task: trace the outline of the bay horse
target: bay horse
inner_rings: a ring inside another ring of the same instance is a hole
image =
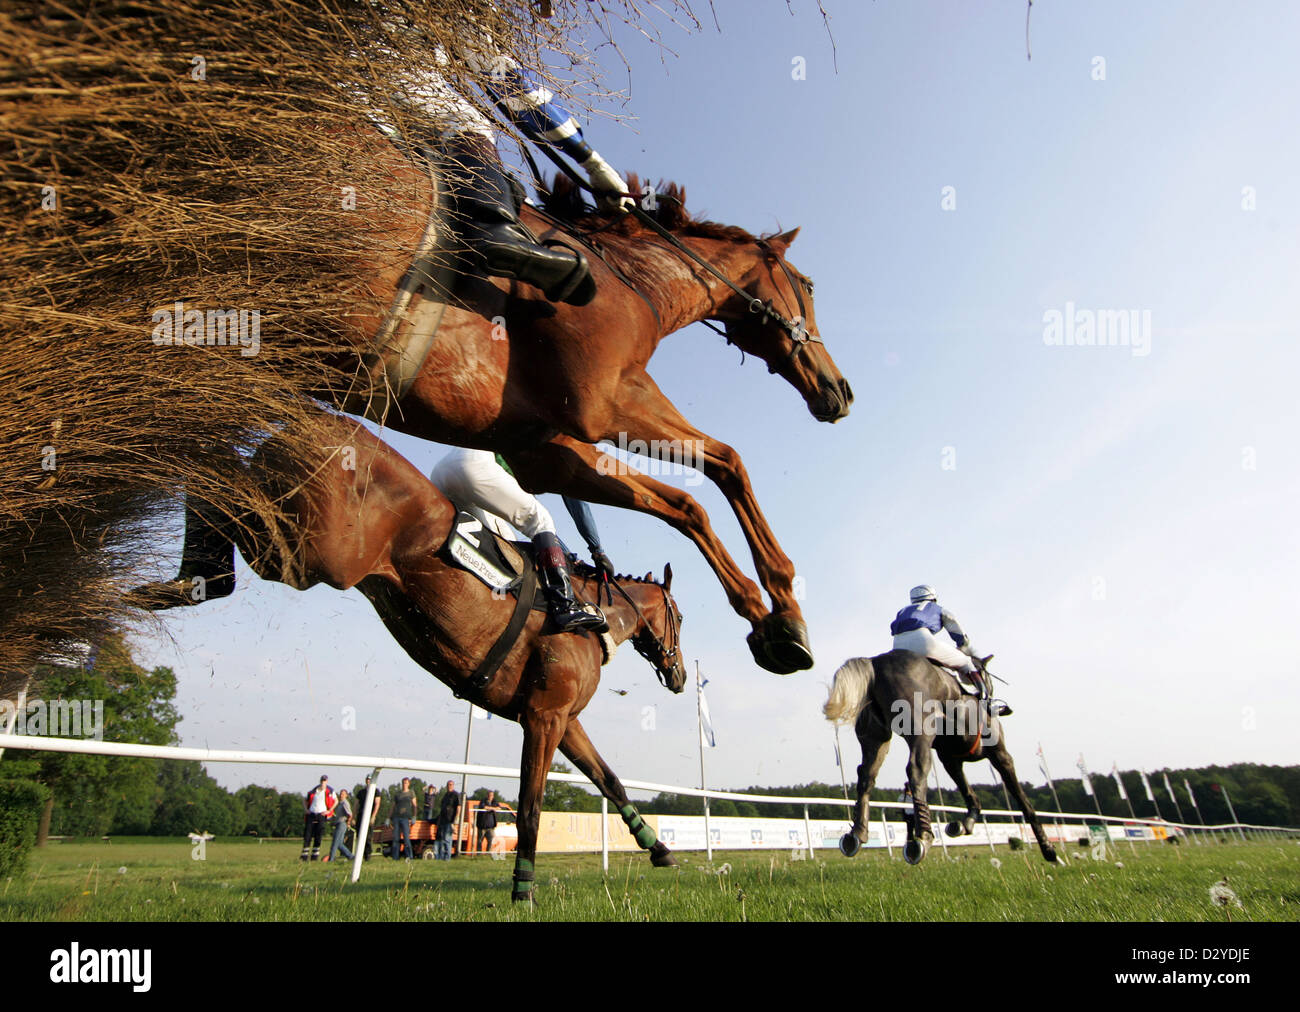
[[[680,243],[744,292],[740,295],[631,216],[617,219],[576,211],[562,178],[547,205],[570,210],[567,221],[525,204],[521,218],[540,238],[586,249],[598,293],[586,307],[549,303],[536,288],[517,282],[459,275],[447,291],[436,283],[417,288],[400,315],[416,317],[434,303],[447,303],[427,348],[401,350],[419,369],[394,404],[375,396],[374,384],[315,391],[339,407],[420,438],[503,453],[522,486],[534,493],[548,491],[658,516],[693,541],[718,577],[732,608],[752,625],[747,641],[757,664],[782,675],[813,666],[812,646],[792,584],[795,571],[761,511],[739,452],[690,424],[651,378],[646,367],[662,338],[696,321],[719,321],[730,343],[759,358],[797,390],[816,419],[831,423],[847,415],[853,394],[822,342],[816,324],[812,282],[785,260],[798,229],[767,237],[688,216],[680,186],[660,186],[653,217]],[[691,495],[624,465],[593,445],[602,441],[667,445],[713,481],[729,501],[749,545],[759,581],[770,597],[771,608],[715,535],[707,513]],[[402,216],[381,200],[357,193],[357,210],[392,239],[371,263],[357,263],[357,276],[372,296],[398,290],[411,259],[393,251],[415,251],[427,238],[426,221]],[[398,207],[438,205],[438,173],[372,130],[358,130],[358,157],[375,164],[391,190],[415,195]],[[384,329],[386,317],[378,297],[361,300],[348,325],[365,345]],[[802,327],[800,341],[758,308],[767,304]],[[632,192],[643,184],[629,176]]]
[[[980,808],[964,773],[964,764],[988,759],[998,773],[1028,823],[1045,859],[1053,863],[1057,857],[1018,779],[1012,758],[1006,747],[1000,721],[974,697],[962,692],[955,677],[922,655],[901,649],[873,657],[848,659],[837,671],[823,712],[833,723],[852,723],[862,750],[862,764],[858,767],[857,798],[851,831],[841,839],[841,852],[851,858],[868,839],[870,796],[894,732],[901,735],[909,746],[908,784],[913,800],[913,818],[908,822],[904,856],[911,865],[921,862],[933,840],[927,793],[932,753],[936,753],[969,807],[965,816],[946,827],[950,836],[972,834]],[[984,675],[990,656],[974,659]]]
[[[267,498],[267,512],[216,518],[191,511],[191,533],[201,537],[211,558],[226,554],[225,572],[232,572],[235,545],[258,576],[302,590],[320,583],[342,590],[355,587],[369,599],[390,632],[412,658],[461,697],[498,716],[518,722],[523,729],[517,851],[512,895],[514,900],[532,899],[537,836],[545,782],[557,747],[612,803],[655,867],[675,866],[674,858],[630,802],[618,778],[595,750],[578,718],[598,687],[603,649],[597,636],[581,633],[553,634],[545,610],[532,610],[490,680],[480,688],[472,677],[515,613],[511,595],[497,593],[441,552],[453,525],[455,506],[412,464],[355,420],[329,415],[319,423],[329,442],[315,462],[290,459],[277,437],[266,441],[248,463]],[[664,685],[679,694],[687,679],[678,641],[681,617],[670,593],[672,569],[666,566],[663,583],[620,576],[612,603],[602,606],[614,644],[628,641],[652,664]],[[575,592],[591,601],[599,592],[598,571],[578,565],[572,574]],[[168,607],[176,602],[153,586],[131,592],[138,607]],[[205,586],[205,599],[232,593],[233,577]]]

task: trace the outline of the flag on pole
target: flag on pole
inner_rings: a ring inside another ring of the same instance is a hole
[[[1080,754],[1077,766],[1081,774],[1082,786],[1086,795],[1093,796],[1094,792],[1083,756]]]
[[[1051,783],[1051,776],[1046,761],[1042,746],[1040,741],[1037,752],[1039,769],[1047,781]]]
[[[1168,776],[1167,772],[1162,773],[1164,785],[1168,794],[1176,802],[1176,797]]]
[[[1128,801],[1129,799],[1120,776],[1116,763],[1113,763],[1112,775],[1116,783],[1119,795],[1123,800]]]
[[[708,679],[700,679],[697,674],[697,691],[700,722],[700,734],[702,746],[711,748],[716,747],[716,740],[711,723],[710,715],[704,691],[704,685]]]
[[[1155,803],[1154,795],[1149,781],[1148,776],[1144,770],[1140,770],[1140,776],[1144,786],[1146,794],[1149,800]]]
[[[1193,807],[1199,810],[1199,807],[1189,782],[1187,778],[1184,778],[1184,784],[1190,800]]]
[[[836,766],[842,768],[842,759],[840,746],[838,738],[837,736],[834,742],[835,760]]]

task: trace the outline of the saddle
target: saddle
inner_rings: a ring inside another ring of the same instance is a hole
[[[479,518],[464,510],[458,510],[445,546],[448,558],[459,567],[472,574],[497,594],[510,594],[517,599],[508,624],[470,677],[470,685],[479,691],[488,684],[521,633],[530,611],[548,612],[547,603],[538,580],[532,544],[504,537],[492,530]],[[602,666],[610,661],[616,648],[608,632],[599,635],[602,651]]]
[[[504,538],[489,529],[480,519],[465,511],[457,511],[446,545],[447,553],[452,561],[481,580],[497,594],[513,594],[516,602],[509,622],[470,677],[470,686],[477,691],[487,686],[521,633],[531,610],[547,611],[547,605],[540,588],[530,545]]]

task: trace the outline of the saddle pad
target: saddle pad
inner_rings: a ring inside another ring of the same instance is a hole
[[[459,511],[456,515],[447,543],[450,556],[459,565],[476,576],[494,591],[502,592],[516,590],[526,565],[530,564],[520,549],[524,545],[500,537],[486,527],[480,519],[465,511]]]

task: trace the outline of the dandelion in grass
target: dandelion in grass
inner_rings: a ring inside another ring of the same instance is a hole
[[[1124,867],[1124,863],[1121,861],[1116,861],[1115,863],[1115,867],[1123,869],[1122,868]]]
[[[119,874],[126,874],[128,870],[126,866],[121,866],[117,869]]]
[[[1222,908],[1228,920],[1231,921],[1231,911],[1233,907],[1241,909],[1243,905],[1235,892],[1228,884],[1228,876],[1224,877],[1209,888],[1209,894],[1212,905]]]
[[[1000,869],[1002,864],[999,858],[993,856],[990,860],[991,865],[996,869]]]

